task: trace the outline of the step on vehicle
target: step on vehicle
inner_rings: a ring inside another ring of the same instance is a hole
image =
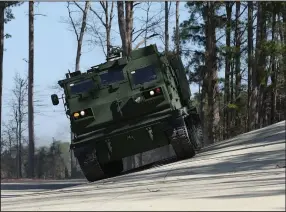
[[[70,120],[70,125],[73,136],[70,146],[76,157],[84,174],[88,181],[95,181],[120,174],[123,170],[123,158],[171,144],[179,160],[192,158],[199,149],[203,147],[202,130],[199,116],[196,109],[190,101],[191,93],[183,64],[180,57],[173,54],[166,55],[158,52],[156,45],[151,45],[146,47],[132,51],[129,57],[123,57],[121,51],[115,49],[105,63],[92,67],[84,73],[78,71],[66,74],[66,78],[58,82],[64,92],[60,99],[56,94],[51,95],[52,103],[57,106],[61,98],[63,102],[67,116]]]

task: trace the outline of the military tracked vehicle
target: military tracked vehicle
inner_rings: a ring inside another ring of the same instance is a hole
[[[65,92],[60,98],[55,94],[51,95],[53,105],[59,105],[59,99],[63,100],[67,117],[70,119],[71,129],[73,136],[70,146],[74,153],[87,180],[94,181],[120,174],[123,170],[123,158],[171,144],[178,159],[192,158],[203,145],[202,140],[202,130],[199,117],[196,108],[192,105],[190,100],[191,94],[184,67],[180,58],[173,54],[167,55],[158,52],[156,45],[152,45],[132,51],[129,57],[124,57],[120,51],[114,51],[111,57],[104,63],[95,66],[83,73],[79,71],[66,73],[66,78],[57,82]]]

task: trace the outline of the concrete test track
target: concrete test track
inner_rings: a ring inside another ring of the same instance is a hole
[[[181,161],[142,171],[103,180],[93,183],[87,183],[83,181],[61,181],[43,183],[39,183],[34,186],[40,190],[29,191],[25,189],[21,191],[17,187],[5,184],[1,184],[1,210],[5,211],[12,210],[31,210],[35,211],[42,210],[118,210],[159,210],[163,211],[178,210],[210,210],[214,211],[239,210],[249,211],[253,210],[274,211],[285,211],[285,121],[241,135],[205,148],[204,150],[192,159]]]

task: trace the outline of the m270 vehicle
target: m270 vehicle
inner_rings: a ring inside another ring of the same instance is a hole
[[[81,167],[84,174],[90,182],[117,175],[123,171],[123,158],[171,144],[178,159],[186,159],[195,156],[197,150],[202,147],[202,134],[199,116],[195,108],[190,101],[191,93],[181,58],[173,54],[164,55],[158,52],[156,45],[151,45],[140,49],[133,50],[129,57],[122,57],[120,52],[115,53],[104,63],[93,67],[84,73],[78,71],[66,74],[66,79],[57,82],[64,91],[62,98],[68,118],[70,119],[71,129],[73,136],[70,146]],[[59,97],[54,93],[51,98],[54,105],[59,104]]]

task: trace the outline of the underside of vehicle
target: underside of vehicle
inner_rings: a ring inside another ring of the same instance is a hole
[[[196,153],[194,152],[202,147],[202,135],[201,128],[197,114],[187,114],[182,110],[178,110],[176,111],[167,111],[159,117],[144,117],[144,120],[137,119],[127,123],[119,128],[114,128],[108,131],[105,136],[98,136],[102,133],[98,132],[87,135],[86,138],[80,138],[74,142],[71,146],[84,174],[89,181],[95,181],[120,174],[123,170],[123,163],[122,158],[171,144],[176,154],[177,158],[181,160],[183,159],[192,158]]]

